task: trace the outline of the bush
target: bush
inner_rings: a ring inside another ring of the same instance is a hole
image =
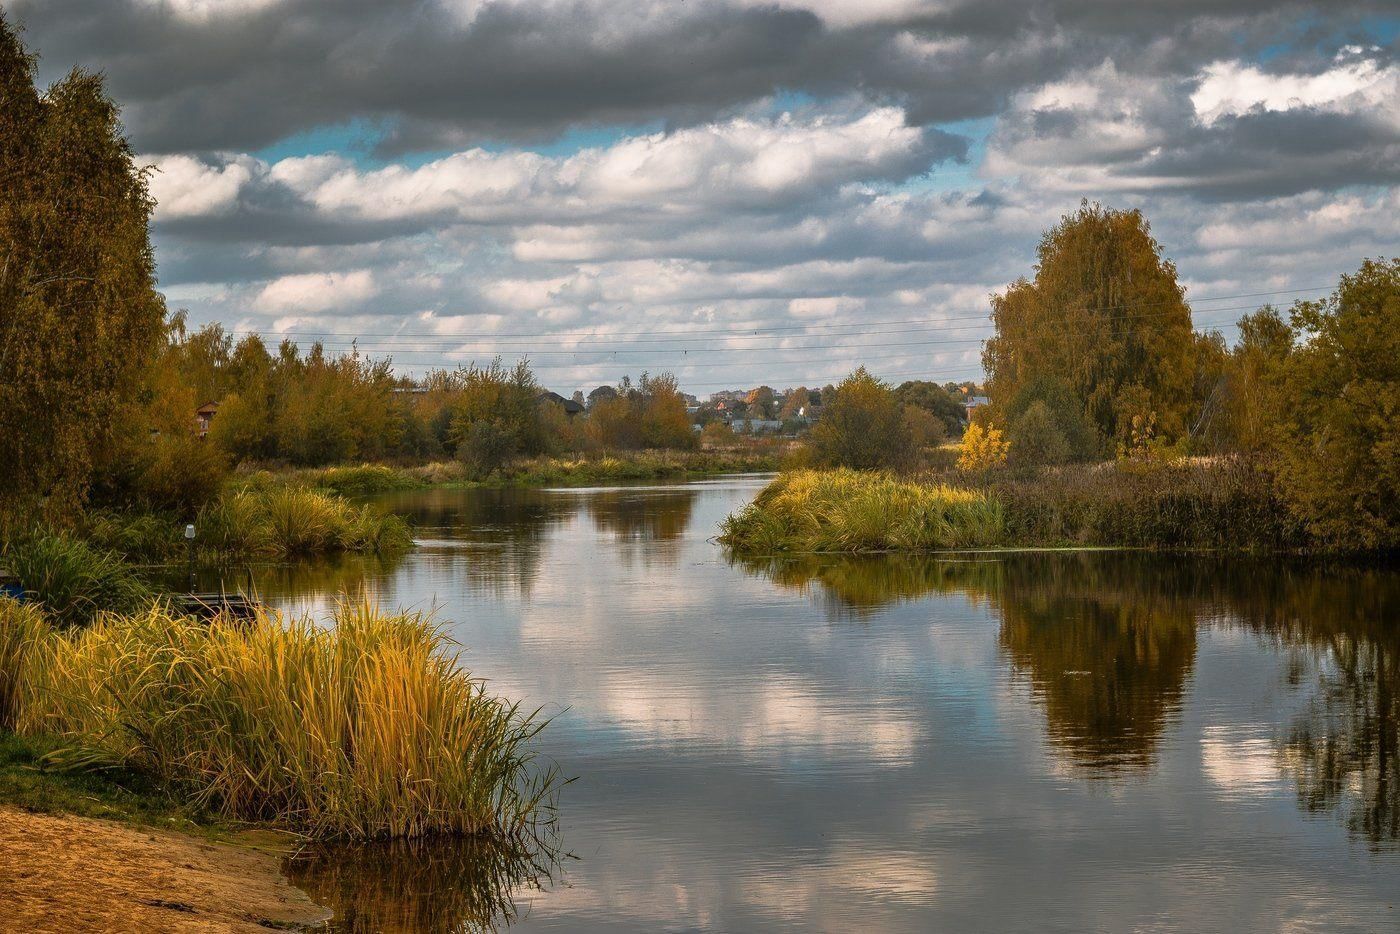
[[[836,388],[830,403],[825,406],[821,419],[809,435],[815,461],[821,465],[865,469],[909,469],[916,463],[918,453],[901,407],[892,390],[861,367],[849,376]]]
[[[544,725],[537,717],[493,696],[461,669],[440,631],[419,614],[386,614],[367,604],[341,603],[330,628],[263,614],[251,624],[181,618],[157,607],[131,616],[106,615],[85,630],[51,634],[30,645],[22,673],[18,725],[25,734],[59,734],[64,744],[50,756],[58,766],[130,768],[231,819],[270,821],[319,837],[417,837],[436,833],[516,835],[527,832],[556,787],[554,772],[535,769],[527,745]]]
[[[72,626],[88,624],[102,611],[131,612],[153,599],[153,592],[128,564],[114,553],[94,548],[80,540],[61,534],[40,532],[11,543],[0,557],[25,589],[26,597],[41,605],[46,614],[61,625]]]
[[[957,462],[957,469],[970,473],[981,473],[1002,466],[1007,460],[1010,443],[1003,439],[1001,431],[993,427],[985,427],[975,422],[966,429],[963,437]]]
[[[1048,406],[1042,401],[1036,400],[1012,423],[1009,433],[1010,449],[1008,455],[1010,460],[1019,465],[1049,465],[1065,463],[1070,457],[1070,444],[1056,422]]]
[[[1001,539],[1004,522],[1000,505],[986,494],[945,486],[930,486],[896,480],[888,476],[842,469],[821,471],[797,471],[782,474],[759,494],[751,505],[725,521],[720,541],[739,554],[771,554],[790,551],[817,552],[919,551],[995,544]]]

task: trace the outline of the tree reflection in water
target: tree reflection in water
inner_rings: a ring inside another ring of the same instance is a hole
[[[328,929],[338,932],[417,932],[424,934],[491,931],[511,925],[525,914],[520,903],[531,892],[544,890],[560,871],[561,855],[549,839],[499,841],[481,836],[391,842],[308,846],[284,861],[283,870],[291,883],[304,890],[313,900],[334,912]]]
[[[1293,658],[1282,665],[1281,682],[1311,692],[1302,714],[1279,727],[1276,749],[1279,768],[1294,779],[1302,808],[1338,815],[1352,833],[1376,846],[1400,843],[1400,573],[1393,567],[1314,566],[1298,562],[1219,557],[1111,553],[1031,554],[983,556],[805,556],[788,559],[730,560],[783,586],[819,595],[833,618],[871,619],[883,607],[933,594],[959,592],[991,607],[1000,620],[998,643],[1012,670],[1028,679],[1034,699],[1044,707],[1050,743],[1085,777],[1102,777],[1151,767],[1164,734],[1182,706],[1195,661],[1198,630],[1243,630],[1273,643]]]

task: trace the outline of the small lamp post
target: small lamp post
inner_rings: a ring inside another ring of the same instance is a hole
[[[195,572],[195,542],[196,532],[195,527],[192,523],[186,525],[184,532],[184,537],[187,543],[188,553],[188,565],[189,587],[191,593],[195,592],[196,587]]]

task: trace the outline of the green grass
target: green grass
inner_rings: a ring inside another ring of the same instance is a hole
[[[129,612],[150,601],[155,593],[118,554],[93,546],[77,538],[55,532],[39,531],[8,543],[0,554],[0,562],[21,582],[30,598],[42,603],[49,616],[64,625],[80,625],[91,621],[101,609]]]
[[[213,829],[219,825],[212,814],[189,805],[144,775],[129,769],[78,770],[56,768],[49,758],[62,752],[64,745],[60,739],[47,736],[23,736],[0,729],[0,803],[36,813],[68,814],[180,829]]]
[[[787,552],[823,552],[854,553],[886,551],[927,551],[998,544],[1004,534],[1004,517],[998,501],[979,492],[942,485],[921,485],[882,474],[840,470],[801,470],[784,473],[763,490],[752,504],[725,521],[720,541],[739,554],[775,554]]]
[[[276,485],[261,489],[250,489],[226,493],[202,512],[196,522],[199,546],[219,556],[249,555],[285,558],[341,552],[393,552],[407,549],[412,543],[411,534],[403,518],[378,511],[369,505],[356,505],[337,495],[297,486]]]
[[[132,615],[101,614],[91,626],[72,630],[26,627],[17,650],[6,653],[14,730],[43,744],[43,761],[57,772],[137,775],[193,812],[209,812],[224,820],[271,823],[315,837],[368,839],[480,833],[505,837],[531,833],[541,814],[551,814],[556,772],[536,766],[530,746],[544,721],[493,695],[463,670],[441,631],[422,615],[383,613],[370,604],[346,602],[338,607],[331,627],[265,613],[250,624],[180,618],[158,606]],[[0,626],[24,614],[12,601],[0,599]]]

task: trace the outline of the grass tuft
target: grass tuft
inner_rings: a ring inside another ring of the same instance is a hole
[[[741,554],[775,554],[785,552],[824,552],[925,551],[996,544],[1003,534],[1004,518],[998,501],[982,493],[944,485],[928,486],[899,480],[884,474],[841,470],[799,470],[782,474],[759,494],[752,504],[725,521],[720,541]]]
[[[14,723],[21,735],[54,738],[44,763],[63,770],[125,770],[148,778],[193,807],[239,821],[267,821],[318,837],[359,839],[410,838],[438,834],[494,834],[509,836],[531,832],[541,812],[552,809],[556,773],[535,767],[529,745],[545,721],[487,693],[482,683],[463,671],[442,632],[420,613],[389,614],[365,602],[341,602],[329,628],[267,612],[249,624],[181,618],[158,606],[130,615],[103,614],[86,629],[29,631],[12,672]]]

